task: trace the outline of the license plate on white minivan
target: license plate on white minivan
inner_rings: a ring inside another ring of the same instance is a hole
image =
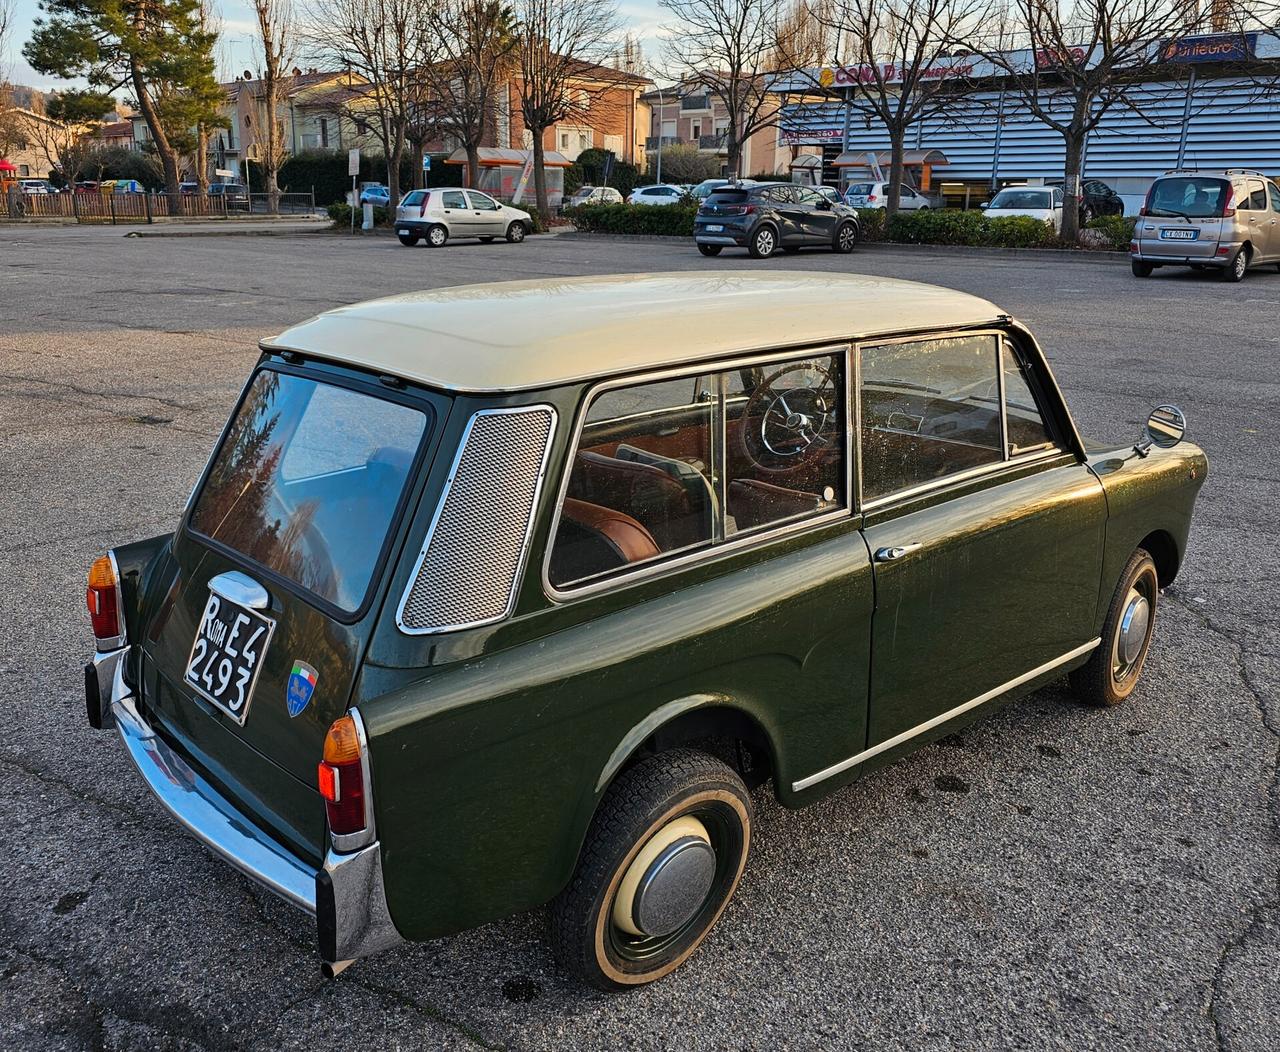
[[[275,621],[229,600],[223,596],[210,592],[193,645],[184,677],[185,682],[239,724],[243,725],[258,672],[275,626]]]
[[[1162,228],[1160,232],[1160,238],[1163,240],[1196,240],[1198,237],[1199,230],[1195,228]]]

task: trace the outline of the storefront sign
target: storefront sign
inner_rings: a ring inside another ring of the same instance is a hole
[[[895,63],[890,62],[871,66],[824,68],[819,75],[819,83],[824,87],[877,83],[901,83],[903,71],[898,68]],[[918,77],[923,80],[961,78],[970,76],[975,68],[972,62],[931,65],[918,71]]]
[[[1046,69],[1069,66],[1075,67],[1083,64],[1086,57],[1086,52],[1084,48],[1077,46],[1058,49],[1046,48],[1038,49],[1035,53],[1035,63],[1037,69]]]
[[[803,130],[783,130],[780,135],[780,144],[787,145],[815,144],[823,142],[839,142],[843,138],[841,128],[816,128]]]
[[[1178,63],[1221,62],[1254,58],[1258,34],[1243,34],[1222,34],[1180,38],[1161,42],[1160,57],[1162,61]]]

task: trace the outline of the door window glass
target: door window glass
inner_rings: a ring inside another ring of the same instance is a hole
[[[862,489],[864,500],[871,500],[973,468],[1003,460],[999,388],[998,339],[993,335],[974,335],[861,347],[860,407],[861,411]]]
[[[1268,183],[1267,186],[1270,198],[1271,206],[1274,212],[1280,213],[1280,187],[1273,183]]]
[[[1252,210],[1253,208],[1248,187],[1245,182],[1233,187],[1238,202],[1236,206],[1238,210]]]
[[[672,556],[709,548],[739,535],[846,507],[846,436],[842,353],[608,390],[597,396],[588,409],[573,459],[548,564],[549,583],[559,588],[600,579]]]
[[[1035,399],[1025,368],[1008,343],[1003,343],[1002,353],[1007,421],[1006,426],[1010,456],[1015,456],[1052,445],[1051,435]]]
[[[467,204],[462,191],[445,191],[443,195],[443,207],[447,209],[467,209]]]
[[[792,189],[801,204],[810,207],[816,207],[820,205],[824,199],[817,191],[804,187],[796,187]]]
[[[1255,180],[1250,180],[1248,185],[1250,192],[1250,210],[1265,211],[1268,205],[1266,192],[1261,181]]]
[[[496,211],[500,206],[490,198],[484,194],[473,190],[468,190],[467,193],[471,203],[471,207],[476,210]]]

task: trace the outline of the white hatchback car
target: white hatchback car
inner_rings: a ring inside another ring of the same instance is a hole
[[[877,208],[882,209],[887,206],[889,182],[854,182],[847,186],[844,195],[844,203],[856,208]],[[904,183],[900,184],[899,203],[899,210],[924,210],[930,207],[929,200]]]
[[[396,233],[402,245],[413,246],[424,239],[429,247],[442,247],[452,238],[477,238],[483,242],[490,242],[501,236],[511,243],[522,242],[534,227],[530,213],[499,203],[484,193],[470,189],[444,188],[414,190],[405,195],[396,209]]]
[[[653,184],[635,188],[627,199],[627,204],[651,206],[664,206],[676,204],[687,194],[681,187],[671,184]]]
[[[594,205],[601,204],[624,204],[624,199],[620,191],[613,187],[585,185],[579,188],[566,203],[566,207],[575,207],[588,204]]]
[[[1048,222],[1056,232],[1061,232],[1064,198],[1061,187],[1034,186],[1027,184],[1017,184],[1004,187],[989,202],[981,205],[987,217],[1025,216]]]

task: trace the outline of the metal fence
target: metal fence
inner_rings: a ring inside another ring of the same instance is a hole
[[[214,194],[183,193],[173,197],[163,193],[139,193],[61,192],[49,194],[24,194],[13,188],[6,195],[0,208],[0,218],[68,218],[87,223],[136,224],[150,223],[159,218],[226,218],[241,215],[308,215],[315,212],[314,193],[282,193],[274,196],[262,193]]]

